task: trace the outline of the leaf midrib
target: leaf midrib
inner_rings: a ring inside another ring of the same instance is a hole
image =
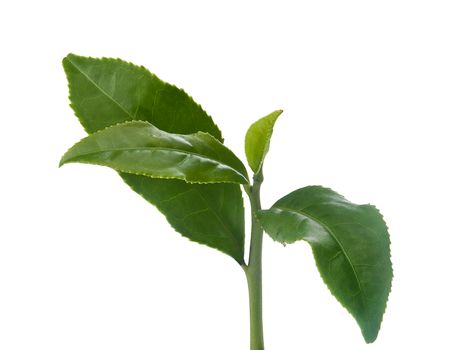
[[[68,63],[69,61],[71,65],[77,69],[79,73],[85,77],[92,85],[102,93],[111,101],[114,103],[123,111],[133,120],[135,120],[135,117],[125,108],[107,92],[100,86],[75,63],[67,57]]]
[[[276,208],[281,210],[293,212],[315,221],[325,228],[326,230],[336,242],[346,258],[351,267],[358,285],[363,305],[364,308],[366,308],[365,297],[365,293],[363,289],[354,264],[344,248],[340,241],[328,226],[328,225],[323,222],[312,215],[304,212],[301,210],[283,207],[274,206]]]

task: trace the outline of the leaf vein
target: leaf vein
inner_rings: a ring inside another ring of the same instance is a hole
[[[107,97],[123,111],[132,119],[135,119],[133,115],[116,100],[107,92],[101,87],[88,75],[83,71],[80,67],[70,60],[68,60],[78,71],[81,74],[99,91],[105,95]]]
[[[335,234],[331,231],[330,227],[320,220],[316,218],[312,215],[296,209],[281,207],[275,207],[275,208],[286,211],[290,211],[306,217],[312,220],[317,222],[324,227],[331,236],[336,242],[339,246],[344,255],[349,263],[351,267],[356,281],[360,292],[362,302],[365,309],[367,304],[365,303],[366,295],[359,278],[355,266],[350,257],[345,250],[342,244]]]

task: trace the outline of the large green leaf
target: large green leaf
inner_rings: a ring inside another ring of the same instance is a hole
[[[373,342],[377,337],[391,287],[392,271],[390,256],[390,243],[386,225],[377,209],[370,205],[357,205],[349,202],[344,197],[329,189],[317,186],[311,186],[296,190],[278,201],[268,210],[259,211],[258,217],[264,229],[274,240],[284,243],[290,243],[303,239],[311,245],[320,274],[332,293],[338,300],[356,319],[361,329],[366,342]]]
[[[144,68],[118,59],[105,58],[99,59],[84,57],[70,54],[62,61],[69,83],[71,105],[84,128],[90,133],[100,130],[108,126],[130,120],[147,120],[162,130],[173,133],[190,134],[199,131],[205,131],[221,141],[223,141],[220,131],[213,121],[201,107],[189,96],[182,90],[161,80]]]
[[[87,133],[93,133],[111,125],[136,119],[149,121],[159,129],[172,133],[189,134],[201,131],[207,132],[219,140],[223,141],[220,131],[209,115],[183,91],[162,81],[143,67],[136,66],[118,59],[98,59],[78,56],[70,54],[62,61],[69,84],[71,106]],[[120,173],[120,175],[129,186],[160,210],[175,229],[188,238],[230,254],[239,264],[244,264],[244,213],[242,196],[238,184],[215,184],[211,185],[189,184],[181,180],[171,180],[155,179],[139,175]],[[192,217],[197,213],[204,213],[204,223]]]
[[[266,155],[269,149],[271,136],[272,136],[274,126],[277,119],[283,111],[281,110],[277,110],[253,123],[248,130],[245,137],[245,151],[248,162],[248,164],[256,175],[261,170]]]
[[[92,134],[75,144],[63,157],[60,164],[74,162],[95,164],[107,166],[122,172],[148,176],[154,178],[180,179],[193,183],[215,183],[219,182],[236,183],[249,183],[248,176],[242,162],[227,148],[210,134],[199,132],[195,134],[187,135],[168,133],[157,128],[153,124],[143,121],[131,121],[125,123],[114,125]]]
[[[222,183],[216,184],[191,184],[178,180],[158,180],[147,177],[130,174],[124,174],[124,179],[134,191],[140,194],[149,202],[157,207],[161,212],[165,214],[173,228],[192,241],[198,242],[219,250],[231,256],[240,264],[244,264],[244,237],[239,234],[244,231],[244,207],[241,198],[241,190],[239,185]],[[156,187],[155,181],[160,181]]]

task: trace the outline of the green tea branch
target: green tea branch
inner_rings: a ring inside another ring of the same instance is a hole
[[[390,253],[390,241],[387,227],[379,211],[373,205],[359,205],[352,203],[331,189],[319,186],[309,186],[297,189],[281,198],[269,209],[262,209],[260,191],[263,179],[263,165],[268,152],[275,124],[283,111],[277,110],[258,120],[250,126],[245,135],[245,151],[247,162],[253,174],[252,185],[246,167],[236,154],[224,145],[221,131],[210,116],[184,91],[161,80],[146,69],[118,59],[84,57],[70,54],[62,61],[68,81],[71,106],[88,135],[69,149],[60,160],[60,166],[69,163],[84,163],[105,166],[116,170],[127,185],[160,211],[175,230],[191,240],[219,250],[234,259],[246,274],[249,296],[251,350],[264,350],[262,307],[262,255],[264,230],[274,241],[287,245],[301,240],[310,245],[319,273],[330,292],[355,319],[366,342],[372,343],[378,336],[390,291],[393,274]],[[241,186],[250,199],[251,229],[248,264],[244,260],[245,246],[245,216]]]

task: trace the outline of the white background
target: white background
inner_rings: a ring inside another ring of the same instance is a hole
[[[57,164],[63,152],[85,134],[68,105],[66,80],[60,62],[69,51],[80,55],[118,57],[144,65],[163,79],[184,88],[211,114],[224,132],[226,143],[243,159],[244,132],[253,121],[280,107],[286,111],[277,124],[265,169],[263,202],[266,207],[292,190],[312,183],[329,186],[356,203],[373,203],[381,209],[390,229],[395,279],[381,331],[376,343],[366,346],[352,317],[335,301],[321,281],[308,246],[300,243],[285,248],[266,237],[264,263],[266,349],[270,350],[335,349],[468,349],[469,301],[467,248],[469,243],[468,126],[469,98],[469,7],[467,1],[359,1],[256,2],[188,1],[78,1],[3,1],[0,6],[0,133],[1,170],[0,177],[0,350],[27,349],[225,349],[249,349],[247,294],[243,272],[232,259],[214,250],[188,241],[172,230],[157,210],[127,188],[113,171],[97,166],[71,165],[58,169]]]

